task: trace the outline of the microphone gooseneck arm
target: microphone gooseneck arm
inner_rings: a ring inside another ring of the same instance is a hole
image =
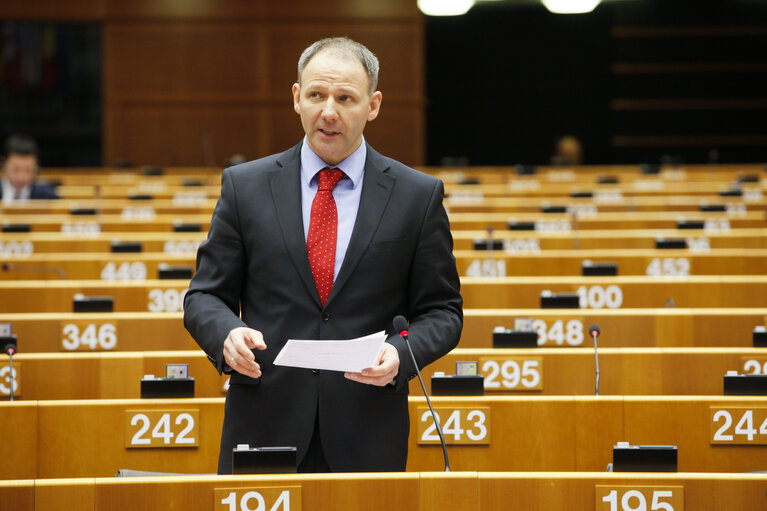
[[[597,343],[597,338],[600,334],[600,330],[598,326],[592,325],[589,330],[589,332],[593,337],[594,342],[595,358],[596,374],[595,391],[595,395],[599,397],[599,390],[600,374],[598,358]]]
[[[405,341],[407,347],[412,361],[417,373],[418,378],[431,413],[441,444],[443,451],[445,472],[450,472],[449,462],[446,443],[443,434],[438,417],[433,407],[425,387],[424,381],[421,374],[412,349],[409,342],[409,335],[407,321],[403,316],[398,316],[394,318],[394,328]]]

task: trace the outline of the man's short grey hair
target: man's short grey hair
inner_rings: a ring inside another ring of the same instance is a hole
[[[369,83],[369,95],[376,91],[380,66],[377,57],[366,47],[360,43],[346,37],[335,37],[333,38],[327,38],[317,41],[305,49],[301,55],[298,62],[298,83],[301,84],[301,80],[302,72],[313,57],[322,51],[327,50],[345,57],[350,56],[356,57],[360,62],[368,75]]]

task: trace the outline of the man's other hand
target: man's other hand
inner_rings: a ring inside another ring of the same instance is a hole
[[[240,373],[253,378],[259,378],[262,374],[259,364],[255,362],[255,356],[251,350],[256,349],[263,350],[267,347],[265,343],[261,332],[247,327],[239,327],[230,331],[224,342],[224,346],[223,353],[225,358],[225,362],[234,370]]]
[[[360,373],[355,373],[347,372],[343,375],[348,379],[361,383],[379,386],[385,386],[393,381],[398,374],[400,361],[397,349],[392,345],[388,343],[384,343],[376,362],[372,368],[365,369]]]

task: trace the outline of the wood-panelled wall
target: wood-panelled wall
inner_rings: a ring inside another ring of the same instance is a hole
[[[346,35],[367,45],[382,62],[379,86],[384,98],[380,116],[366,128],[366,138],[378,151],[412,165],[423,164],[425,151],[423,18],[412,0],[327,0],[323,2],[258,0],[73,0],[63,4],[57,0],[39,0],[31,3],[11,2],[0,5],[1,19],[96,21],[103,25],[104,165],[110,165],[120,158],[141,165],[179,166],[220,165],[230,156],[238,152],[251,159],[281,151],[297,143],[302,135],[299,119],[293,110],[290,89],[296,78],[296,63],[302,49],[321,37]]]

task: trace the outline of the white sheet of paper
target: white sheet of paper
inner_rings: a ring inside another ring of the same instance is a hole
[[[386,338],[386,333],[383,331],[355,339],[345,340],[301,340],[289,339],[274,361],[275,365],[314,369],[319,369],[350,372],[359,372],[363,369],[372,367]]]

